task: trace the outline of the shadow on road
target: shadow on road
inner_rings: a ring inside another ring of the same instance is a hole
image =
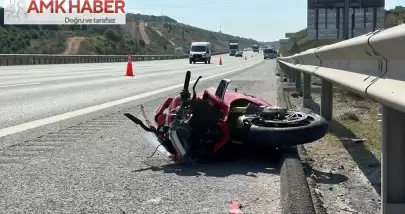
[[[380,196],[381,194],[381,186],[380,182],[381,177],[379,176],[375,177],[375,174],[372,174],[370,169],[374,168],[375,169],[381,169],[381,164],[380,162],[371,151],[368,150],[363,143],[355,143],[351,142],[341,141],[341,142],[344,147],[352,157],[360,169],[370,182],[373,187]],[[331,127],[330,132],[338,138],[344,137],[353,138],[358,138],[355,134],[341,123],[335,120],[331,121]]]
[[[159,166],[153,166],[142,169],[134,170],[131,172],[139,172],[148,170],[157,171],[162,171],[166,173],[174,173],[180,176],[197,176],[220,177],[225,177],[233,175],[243,175],[251,177],[256,177],[255,173],[280,174],[279,163],[281,156],[279,150],[258,148],[251,148],[240,146],[234,146],[231,148],[226,148],[217,156],[203,163],[194,165],[172,164],[166,164]]]
[[[320,110],[320,105],[311,98],[311,99],[307,101],[306,105],[309,105],[305,107],[307,107],[311,109],[314,113],[319,114],[320,114],[321,108]]]
[[[369,181],[378,194],[381,195],[381,183],[380,185],[381,176],[375,176],[375,173],[371,173],[371,169],[376,169],[381,170],[381,164],[379,160],[375,156],[372,152],[367,149],[363,143],[355,143],[351,142],[341,141],[342,144],[347,151],[352,157],[362,172]],[[357,136],[349,129],[338,121],[333,120],[330,124],[330,133],[339,138],[343,137],[352,138],[357,138]],[[311,99],[310,103],[310,107],[315,113],[320,114],[320,105]]]
[[[317,183],[330,184],[337,184],[342,183],[348,180],[348,177],[344,175],[332,173],[333,172],[327,172],[329,173],[319,171],[314,169],[311,169],[312,173],[316,176],[316,179]]]

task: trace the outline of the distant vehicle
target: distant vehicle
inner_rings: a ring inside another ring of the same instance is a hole
[[[264,55],[264,59],[268,59],[268,58],[272,59],[277,58],[277,51],[273,48],[265,48],[263,51]]]
[[[235,55],[235,57],[243,57],[243,51],[242,50],[238,50]]]
[[[189,58],[189,62],[190,64],[198,62],[203,62],[206,64],[210,64],[211,60],[211,43],[209,42],[193,42],[191,45],[190,49]]]
[[[259,46],[257,45],[253,45],[252,48],[253,52],[259,52]]]
[[[230,56],[234,56],[239,49],[239,47],[238,40],[229,40],[229,54]]]

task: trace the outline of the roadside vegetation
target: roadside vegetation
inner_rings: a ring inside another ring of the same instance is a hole
[[[127,14],[127,25],[41,25],[22,25],[14,26],[4,25],[4,9],[0,7],[0,54],[98,54],[128,54],[129,51],[135,54],[174,54],[176,48],[184,48],[180,54],[184,54],[192,41],[210,41],[213,45],[213,51],[222,51],[227,50],[227,44],[229,39],[238,39],[242,47],[246,47],[259,43],[252,39],[243,38],[216,32],[210,31],[179,23],[175,20],[166,16],[153,16],[138,14]],[[146,23],[145,32],[150,40],[151,44],[146,44],[141,35],[138,23],[142,21]],[[162,36],[155,30],[161,31]]]
[[[376,155],[377,158],[380,159],[381,145],[381,120],[382,106],[368,97],[364,97],[348,90],[338,85],[334,85],[333,102],[333,113],[334,117],[331,126],[330,133],[326,135],[325,140],[328,145],[326,150],[331,152],[340,147],[342,148],[346,146],[359,146],[363,147]],[[312,98],[314,102],[313,110],[318,111],[320,110],[320,94],[312,94]],[[312,85],[317,86],[321,85],[319,78],[313,77],[312,80]]]

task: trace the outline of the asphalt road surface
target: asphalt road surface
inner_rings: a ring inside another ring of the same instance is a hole
[[[99,117],[88,120],[80,116],[73,125],[26,140],[0,138],[0,209],[0,213],[183,213],[228,213],[228,201],[237,199],[244,206],[242,210],[247,213],[280,213],[279,173],[277,157],[269,158],[274,152],[262,150],[260,155],[255,154],[248,156],[235,152],[232,160],[221,160],[214,165],[210,164],[181,168],[172,165],[158,153],[154,157],[148,158],[155,149],[145,143],[134,124],[124,118],[123,113],[129,111],[135,115],[139,114],[139,103],[132,101],[122,107],[118,107],[112,112],[107,113],[102,109]],[[0,109],[2,130],[8,127],[68,112],[159,89],[182,82],[186,70],[192,70],[192,77],[213,75],[259,63],[244,71],[238,71],[223,76],[233,80],[229,89],[237,87],[239,91],[262,97],[276,104],[276,78],[274,74],[275,60],[261,62],[261,57],[251,57],[247,60],[227,56],[223,56],[223,65],[218,67],[216,59],[212,65],[189,65],[186,60],[143,62],[135,63],[136,78],[124,77],[125,64],[66,65],[62,68],[55,65],[41,66],[12,67],[0,70],[0,98],[2,102]],[[165,96],[174,94],[179,89],[155,95],[144,104],[151,116]],[[198,89],[217,85],[222,76],[201,83]]]
[[[195,76],[199,75],[208,76],[240,68],[254,63],[259,59],[250,57],[246,60],[223,55],[223,66],[218,66],[219,56],[214,56],[211,64],[189,64],[187,59],[158,61],[134,62],[133,66],[136,77],[125,77],[126,63],[79,64],[59,65],[17,66],[1,67],[0,72],[0,98],[1,102],[0,109],[0,129],[59,114],[128,97],[180,83],[184,80],[185,71],[192,70]]]

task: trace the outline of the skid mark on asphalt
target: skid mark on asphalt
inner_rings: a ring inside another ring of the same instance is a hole
[[[36,138],[15,144],[0,150],[0,170],[7,168],[21,167],[22,166],[36,157],[44,156],[51,152],[55,151],[55,150],[81,142],[83,139],[88,138],[107,128],[111,128],[117,125],[129,121],[123,114],[123,112],[130,112],[135,115],[140,114],[140,109],[131,107],[118,112],[112,113],[90,120],[79,123],[73,126],[43,135]],[[144,103],[144,105],[149,105],[153,104],[156,105],[164,100],[161,96]]]
[[[128,120],[126,117],[119,113],[111,114],[78,124],[67,128],[38,137],[34,139],[12,145],[1,150],[0,151],[0,169],[4,167],[13,167],[20,166],[35,157],[46,155],[48,153],[83,140],[83,138],[87,138],[106,128],[110,128],[123,122]]]
[[[15,87],[22,86],[33,85],[37,85],[41,83],[39,82],[33,82],[29,83],[25,83],[17,84],[4,85],[0,85],[0,89],[1,88]]]

